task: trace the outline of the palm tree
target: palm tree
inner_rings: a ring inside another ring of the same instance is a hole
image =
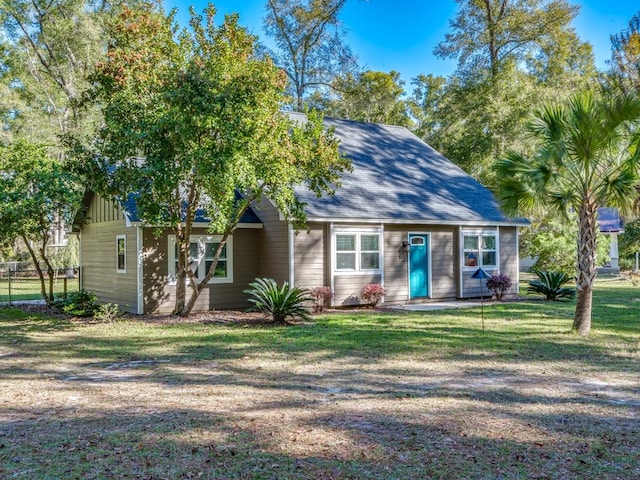
[[[576,285],[578,294],[572,329],[582,335],[588,335],[591,327],[592,289],[596,274],[597,208],[606,205],[629,210],[637,197],[636,185],[640,184],[640,133],[637,127],[640,120],[640,99],[633,95],[598,95],[588,91],[573,96],[565,104],[548,104],[538,111],[528,128],[536,146],[534,155],[529,158],[512,152],[496,166],[499,182],[498,196],[507,212],[521,214],[533,211],[538,208],[550,208],[565,215],[571,211],[576,212],[578,223]]]

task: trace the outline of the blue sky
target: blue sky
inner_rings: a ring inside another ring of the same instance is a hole
[[[456,63],[452,60],[440,60],[433,55],[433,49],[449,30],[449,21],[455,14],[457,4],[452,0],[348,0],[340,16],[347,31],[347,42],[359,58],[359,63],[363,68],[388,72],[394,70],[400,72],[407,84],[420,73],[428,74],[447,75],[455,70]],[[627,27],[629,19],[640,10],[639,0],[583,0],[575,3],[581,6],[580,12],[573,25],[581,39],[592,43],[598,67],[602,69],[606,68],[605,61],[610,58],[610,35],[618,32]],[[213,2],[221,15],[236,12],[240,14],[240,23],[266,42],[266,37],[262,29],[266,0],[218,0]],[[178,20],[186,22],[189,5],[193,4],[199,12],[206,5],[207,1],[182,2],[178,0],[165,0],[166,9],[178,7]]]

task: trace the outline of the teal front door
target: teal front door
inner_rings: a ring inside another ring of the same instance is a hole
[[[428,235],[424,234],[409,234],[409,281],[410,299],[419,298],[424,298],[429,296],[428,287],[429,282],[428,261]]]

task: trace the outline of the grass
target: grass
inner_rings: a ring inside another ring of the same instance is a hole
[[[40,280],[36,278],[12,278],[11,283],[11,292],[9,292],[9,283],[6,277],[0,280],[0,302],[15,302],[29,300],[42,300]],[[57,278],[54,283],[54,294],[56,297],[64,295],[64,278]],[[79,287],[79,279],[67,279],[67,292],[78,291]],[[48,279],[47,281],[47,289],[48,287]]]
[[[479,309],[426,312],[346,312],[321,315],[313,322],[287,327],[223,324],[207,321],[166,324],[136,321],[101,324],[41,316],[10,308],[0,308],[0,478],[35,479],[81,478],[94,479],[401,479],[422,478],[543,479],[640,478],[640,377],[640,289],[624,282],[598,282],[594,303],[594,328],[588,340],[568,333],[575,302],[543,302],[535,299],[484,306],[486,333],[482,333]]]

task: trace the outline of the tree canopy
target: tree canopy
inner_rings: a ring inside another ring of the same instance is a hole
[[[292,105],[299,111],[303,111],[306,97],[315,91],[326,91],[331,88],[332,83],[337,76],[343,76],[357,69],[357,58],[343,40],[344,33],[338,15],[347,0],[267,0],[267,14],[264,21],[265,32],[276,41],[277,50],[269,52],[279,67],[285,71],[289,81],[288,89],[293,99]]]
[[[433,53],[442,58],[458,58],[458,71],[470,73],[487,70],[494,79],[505,65],[519,63],[542,54],[549,48],[554,48],[559,36],[565,34],[569,24],[577,14],[578,8],[563,0],[455,0],[460,6],[455,18],[450,22],[452,32],[445,35],[445,40],[438,44]]]
[[[270,60],[257,54],[255,37],[239,26],[237,15],[227,16],[219,27],[215,23],[215,7],[206,7],[204,18],[192,12],[191,30],[177,32],[171,15],[152,5],[141,8],[124,8],[114,23],[107,60],[99,64],[93,79],[97,86],[94,98],[103,105],[105,122],[91,158],[99,159],[93,166],[97,171],[97,190],[121,199],[136,195],[139,215],[146,225],[167,227],[173,230],[179,248],[175,313],[189,315],[199,294],[214,274],[217,262],[229,235],[233,233],[242,215],[252,202],[268,197],[286,218],[294,222],[304,223],[303,205],[294,197],[294,186],[304,184],[318,195],[331,192],[349,162],[338,153],[337,142],[323,127],[320,117],[310,113],[305,124],[296,124],[282,112],[286,76]],[[203,209],[211,219],[210,231],[223,235],[205,279],[198,281],[189,265],[189,239],[197,209]],[[191,297],[186,301],[187,282],[190,287]]]
[[[53,300],[54,267],[51,262],[49,249],[52,227],[55,223],[70,224],[82,194],[80,183],[76,177],[69,172],[48,151],[48,147],[20,140],[6,146],[0,145],[0,175],[3,179],[0,183],[0,242],[10,242],[17,237],[22,239],[29,252],[40,280],[43,298],[50,304]],[[48,279],[48,288],[45,281],[45,271]]]
[[[336,77],[332,84],[332,93],[323,95],[317,93],[309,98],[309,104],[320,109],[329,116],[371,123],[379,123],[409,126],[411,123],[404,95],[403,83],[398,72],[394,71],[387,73],[368,70],[355,75],[350,73],[343,77]]]
[[[567,103],[549,103],[540,110],[529,125],[529,131],[536,142],[535,154],[527,156],[512,152],[498,163],[499,185],[498,196],[507,211],[520,214],[542,207],[566,216],[571,211],[576,212],[578,229],[577,242],[576,282],[578,293],[573,329],[585,336],[591,329],[591,305],[593,284],[596,275],[597,215],[597,207],[608,206],[629,210],[637,199],[637,186],[640,182],[640,137],[637,130],[640,119],[640,99],[634,95],[597,95],[589,90],[572,97]]]

